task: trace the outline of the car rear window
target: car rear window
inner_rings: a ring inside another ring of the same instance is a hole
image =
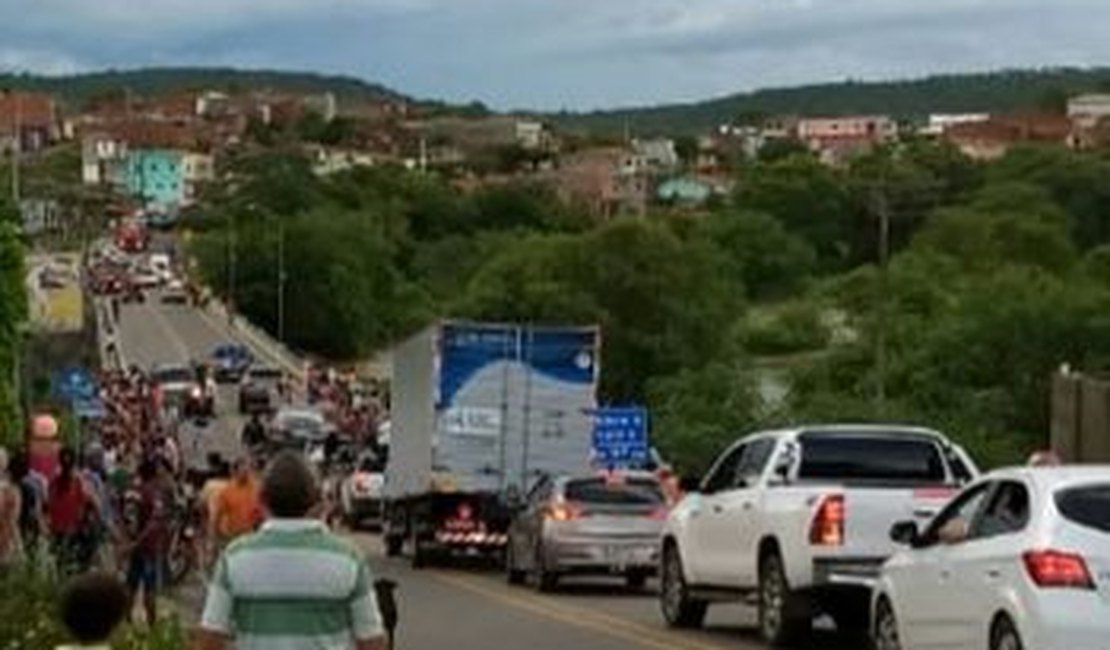
[[[1055,499],[1057,508],[1064,518],[1082,526],[1110,533],[1110,484],[1097,484],[1065,489],[1056,494]]]
[[[658,482],[650,479],[630,479],[619,482],[612,482],[600,479],[581,479],[568,482],[565,488],[565,498],[569,501],[593,504],[618,505],[650,505],[662,503],[664,498]]]
[[[153,378],[155,382],[160,384],[167,383],[177,383],[190,382],[195,380],[195,374],[192,370],[185,368],[168,368],[156,370],[153,374]]]
[[[947,481],[944,461],[939,446],[930,439],[899,436],[884,437],[880,434],[803,434],[800,438],[802,446],[802,459],[799,470],[799,479],[833,479],[863,483],[872,482],[908,484],[939,484]]]

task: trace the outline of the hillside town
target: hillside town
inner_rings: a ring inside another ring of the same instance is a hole
[[[223,160],[245,149],[275,145],[275,133],[300,147],[320,176],[353,168],[391,165],[442,174],[464,191],[523,180],[551,187],[559,197],[599,218],[644,213],[654,205],[696,209],[717,198],[727,196],[742,173],[744,161],[756,160],[767,148],[795,147],[812,152],[826,165],[839,166],[874,149],[909,139],[933,139],[949,142],[974,161],[994,161],[1022,143],[1060,144],[1076,150],[1097,148],[1109,139],[1110,94],[1087,94],[1070,97],[1065,112],[1029,111],[1009,113],[933,114],[914,120],[892,115],[774,116],[719,127],[696,137],[671,138],[664,134],[636,134],[630,124],[623,138],[597,138],[559,131],[540,116],[507,114],[476,117],[441,115],[417,103],[398,99],[346,102],[329,92],[302,95],[259,91],[233,93],[213,90],[143,97],[120,91],[73,107],[47,94],[11,90],[0,95],[0,151],[34,157],[60,147],[80,148],[82,185],[113,192],[113,210],[122,215],[148,211],[173,219],[197,200],[201,186],[218,178]],[[25,219],[34,225],[45,220],[42,197],[27,196]]]

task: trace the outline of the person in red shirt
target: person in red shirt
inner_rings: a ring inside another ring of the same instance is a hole
[[[148,458],[141,463],[139,469],[140,485],[128,497],[128,520],[130,536],[128,546],[127,584],[132,603],[141,589],[143,593],[143,603],[148,623],[153,625],[157,619],[157,595],[163,584],[167,550],[169,542],[169,527],[170,505],[165,487],[159,479],[158,462],[155,458]]]
[[[59,454],[60,471],[50,484],[47,502],[47,515],[55,556],[63,573],[76,573],[85,570],[88,559],[84,551],[81,537],[92,505],[90,496],[82,479],[75,469],[76,457],[73,449],[65,448]]]

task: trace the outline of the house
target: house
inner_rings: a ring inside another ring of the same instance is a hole
[[[1070,146],[1074,144],[1072,123],[1067,116],[1048,113],[1027,113],[993,116],[987,121],[966,123],[953,125],[945,132],[944,137],[969,157],[976,160],[988,161],[1002,157],[1013,145],[1030,142],[1049,143]]]
[[[898,134],[897,123],[887,116],[877,115],[807,118],[799,120],[797,124],[797,137],[814,152],[827,164],[841,164],[851,157],[865,153],[877,145],[895,139]]]
[[[307,150],[314,173],[321,176],[328,175],[358,167],[372,167],[380,163],[382,157],[376,154],[365,151],[347,149],[320,147],[312,147]]]
[[[1077,128],[1084,129],[1094,129],[1103,118],[1110,117],[1110,94],[1086,94],[1073,97],[1068,101],[1067,114]]]
[[[541,176],[551,184],[562,200],[579,205],[592,215],[601,218],[607,218],[624,213],[643,214],[646,210],[649,194],[649,181],[646,161],[634,152],[620,147],[608,147],[583,150],[566,156],[562,159],[558,168]]]
[[[712,185],[696,178],[688,177],[679,177],[667,180],[660,184],[656,191],[656,198],[660,201],[682,205],[702,205],[715,193]]]
[[[94,132],[86,135],[82,140],[82,182],[86,185],[112,185],[116,186],[125,184],[126,165],[128,148],[127,142],[107,132]]]
[[[647,166],[656,170],[672,170],[679,166],[680,160],[673,140],[664,138],[644,140],[633,139],[632,147],[636,154],[641,157]]]
[[[184,186],[184,195],[182,204],[187,205],[195,201],[198,197],[200,185],[215,179],[215,161],[212,154],[193,151],[182,153],[182,175]]]
[[[61,134],[56,104],[48,94],[15,91],[0,93],[0,149],[10,151],[18,144],[19,151],[30,152],[40,151],[59,139]]]
[[[182,151],[166,149],[141,149],[132,149],[128,152],[126,172],[127,192],[149,205],[165,208],[182,205],[186,202],[185,155]]]
[[[933,114],[929,115],[927,124],[918,130],[919,134],[929,137],[940,137],[951,127],[962,124],[979,123],[988,121],[991,117],[989,113],[966,113],[962,114]]]

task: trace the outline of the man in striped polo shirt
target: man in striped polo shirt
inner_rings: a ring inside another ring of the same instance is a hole
[[[260,530],[231,544],[220,557],[208,591],[207,600],[194,647],[198,650],[381,650],[387,648],[369,568],[355,548],[329,532],[323,522],[308,517],[320,497],[315,477],[299,455],[287,452],[277,456],[268,467],[262,486],[262,498],[269,517]]]

